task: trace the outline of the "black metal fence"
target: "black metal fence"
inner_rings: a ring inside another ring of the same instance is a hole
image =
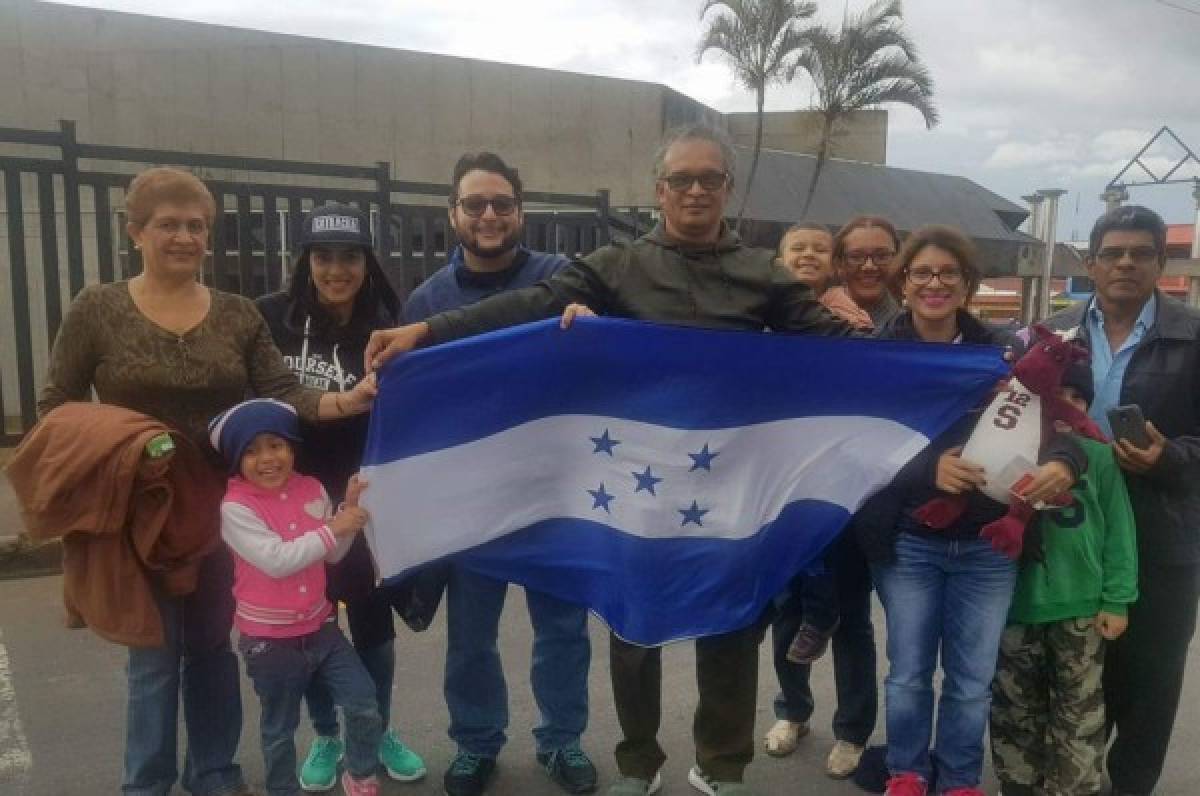
[[[124,279],[140,272],[140,259],[125,230],[124,191],[135,172],[151,164],[189,167],[206,182],[216,199],[219,215],[202,277],[207,285],[253,297],[280,288],[286,280],[292,247],[304,212],[330,201],[353,204],[369,215],[376,249],[391,281],[402,297],[444,264],[456,241],[445,212],[449,185],[395,180],[386,161],[365,167],[87,144],[77,140],[74,121],[62,121],[57,132],[0,127],[0,178],[4,200],[0,235],[7,235],[7,247],[0,247],[0,278],[6,269],[13,326],[0,329],[0,428],[3,444],[11,444],[34,424],[37,383],[66,305],[86,284]],[[644,230],[637,218],[610,212],[607,190],[588,195],[525,193],[526,243],[532,248],[578,256],[610,242],[610,230],[632,237]]]

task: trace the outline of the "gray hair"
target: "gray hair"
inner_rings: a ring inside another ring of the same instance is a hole
[[[665,176],[665,158],[670,147],[679,141],[690,140],[707,141],[717,146],[721,154],[725,172],[729,175],[729,185],[733,185],[736,159],[732,143],[729,137],[724,131],[702,123],[692,123],[673,128],[666,132],[655,153],[654,162],[654,177],[660,178]]]

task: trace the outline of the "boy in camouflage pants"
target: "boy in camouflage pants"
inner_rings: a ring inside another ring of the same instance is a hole
[[[1137,598],[1137,562],[1133,516],[1124,482],[1110,448],[1088,439],[1076,438],[1089,460],[1088,472],[1072,490],[1073,505],[1041,514],[1042,555],[1022,565],[999,655],[990,722],[993,763],[1005,796],[1089,796],[1100,793],[1103,752],[1106,738],[1102,677],[1105,640],[1114,640],[1125,630],[1127,606]],[[1061,395],[1086,412],[1094,391],[1090,367],[1076,364],[1065,374]]]

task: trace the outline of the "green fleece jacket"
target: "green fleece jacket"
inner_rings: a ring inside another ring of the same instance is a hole
[[[1036,624],[1093,616],[1102,611],[1125,616],[1129,604],[1137,599],[1137,557],[1134,519],[1124,479],[1109,447],[1092,440],[1076,437],[1088,459],[1088,470],[1072,491],[1075,502],[1071,506],[1042,513],[1044,561],[1022,565],[1009,615],[1010,624]]]
[[[427,319],[430,330],[430,345],[558,315],[571,302],[583,303],[600,315],[709,328],[782,331],[837,336],[852,335],[850,326],[830,314],[806,285],[795,279],[787,269],[775,262],[773,252],[744,246],[735,232],[725,228],[719,242],[704,246],[690,246],[671,240],[661,225],[636,241],[606,246],[562,268],[552,278],[531,287],[508,291],[463,308],[440,313]]]

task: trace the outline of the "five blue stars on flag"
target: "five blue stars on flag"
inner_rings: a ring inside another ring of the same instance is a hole
[[[634,494],[644,491],[657,498],[656,485],[663,482],[663,478],[655,475],[651,466],[647,465],[643,472],[634,471],[630,473],[636,481]],[[699,470],[712,471],[713,461],[720,455],[720,451],[710,451],[710,444],[706,443],[700,451],[686,454],[692,459],[691,473]],[[603,453],[613,457],[615,447],[621,444],[621,440],[613,438],[609,429],[605,429],[601,435],[589,438],[594,447],[592,453],[597,454]],[[677,509],[682,516],[681,528],[693,523],[703,528],[703,517],[712,510],[700,507],[697,501],[693,500],[691,506]],[[592,510],[603,509],[607,514],[611,514],[610,504],[617,499],[616,495],[609,493],[602,481],[597,489],[586,490],[593,500]]]

